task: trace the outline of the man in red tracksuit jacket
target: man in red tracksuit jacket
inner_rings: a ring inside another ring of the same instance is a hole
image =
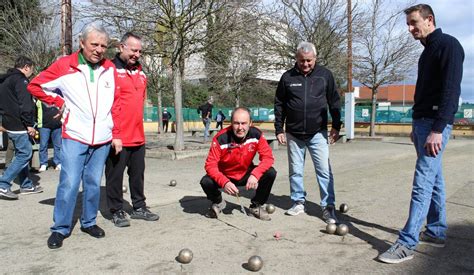
[[[120,51],[112,61],[115,64],[117,73],[116,84],[120,90],[120,99],[121,105],[126,107],[122,108],[119,117],[121,133],[122,146],[122,151],[118,154],[112,150],[107,158],[105,171],[106,181],[107,204],[112,215],[112,220],[117,227],[125,227],[131,225],[123,209],[123,191],[122,187],[124,170],[128,166],[129,184],[133,210],[130,214],[131,219],[140,219],[150,221],[155,221],[159,219],[158,215],[152,212],[146,207],[144,191],[145,147],[145,139],[143,121],[143,113],[144,101],[146,97],[146,86],[147,82],[146,77],[138,60],[141,54],[142,46],[141,38],[134,33],[128,32],[121,39],[119,47]]]
[[[223,188],[225,192],[231,195],[238,195],[239,191],[236,186],[245,186],[247,190],[252,189],[256,189],[256,195],[251,199],[250,212],[257,218],[264,220],[271,220],[268,214],[263,206],[268,199],[273,184],[276,177],[276,171],[272,166],[274,162],[274,158],[270,147],[262,132],[251,125],[250,112],[247,108],[239,107],[232,112],[231,119],[231,126],[222,130],[214,137],[205,165],[206,175],[202,178],[200,183],[209,200],[212,202],[211,209],[209,214],[211,218],[216,218],[225,207],[227,203],[223,199],[219,188]],[[259,164],[254,166],[253,161],[257,152],[259,155]]]

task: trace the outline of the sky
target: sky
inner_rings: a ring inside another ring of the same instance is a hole
[[[443,32],[451,35],[457,38],[463,47],[465,54],[463,77],[461,88],[461,95],[463,102],[467,102],[474,103],[474,0],[428,0],[423,3],[431,6],[435,15],[437,28],[441,28]]]
[[[427,0],[419,2],[408,0],[414,4],[423,3],[431,6],[434,12],[436,21],[436,27],[441,28],[443,32],[455,37],[461,44],[464,50],[465,56],[463,67],[463,79],[461,85],[461,97],[463,102],[467,102],[474,103],[474,0]],[[390,1],[389,6],[393,6],[393,10],[403,9],[404,5],[409,1],[400,0]],[[356,2],[363,4],[371,3],[371,0],[352,0],[353,4]],[[405,28],[407,35],[411,36],[406,25],[406,22],[402,20],[400,27]],[[422,51],[423,47],[420,42],[419,46]],[[416,74],[411,79],[416,80]]]

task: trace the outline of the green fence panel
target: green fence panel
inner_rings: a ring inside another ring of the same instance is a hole
[[[376,123],[412,123],[412,111],[411,106],[380,106],[377,108]],[[474,124],[474,104],[462,104],[455,115],[455,124]],[[272,106],[267,106],[263,107],[250,107],[252,121],[274,121],[274,111]],[[371,106],[355,106],[355,122],[370,122],[371,112]],[[201,119],[200,115],[197,111],[197,108],[183,108],[182,112],[184,121],[200,121]],[[144,107],[144,122],[154,122],[158,121],[158,107]],[[220,109],[226,117],[226,121],[230,121],[232,111],[234,107],[222,107],[218,106],[213,108],[212,116],[212,120],[215,120],[216,114]],[[176,116],[174,107],[166,107],[172,116],[171,121],[175,121]],[[344,120],[344,108],[341,109],[341,119]],[[329,112],[328,116],[331,121],[331,119]]]

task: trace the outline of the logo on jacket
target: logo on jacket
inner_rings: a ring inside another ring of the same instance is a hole
[[[105,81],[105,88],[111,88],[110,82],[109,81]]]
[[[293,87],[301,87],[302,85],[302,83],[290,83],[290,85],[288,86]]]
[[[248,147],[248,151],[251,152],[255,151],[255,144],[250,144]]]

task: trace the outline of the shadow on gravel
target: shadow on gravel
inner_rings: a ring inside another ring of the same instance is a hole
[[[105,186],[100,186],[100,197],[99,212],[105,219],[110,220],[112,219],[112,215],[111,215],[107,206],[106,190]],[[83,191],[79,192],[77,197],[76,204],[73,216],[72,229],[74,228],[81,216],[82,211],[83,201],[82,195]],[[126,196],[130,196],[128,192],[124,194],[123,210],[129,213],[133,210],[131,205],[125,198]],[[54,206],[55,202],[55,198],[46,199],[38,202],[46,205]]]
[[[424,261],[414,269],[414,273],[421,274],[437,273],[438,274],[474,274],[474,262],[472,258],[474,254],[474,223],[471,222],[466,224],[459,224],[449,225],[447,233],[447,237],[446,246],[443,248],[437,248],[426,245],[418,245],[416,250],[415,257],[424,257],[425,261]],[[423,255],[417,255],[418,253]]]
[[[183,212],[191,214],[199,214],[207,217],[208,215],[211,203],[206,197],[202,196],[185,196],[179,200],[180,204],[183,209]],[[231,215],[234,210],[236,209],[240,211],[241,208],[240,205],[230,202],[224,197],[227,195],[223,195],[223,197],[226,201],[226,207],[223,211],[223,215]],[[248,214],[248,206],[244,205],[245,209]]]
[[[358,228],[359,226],[370,227],[390,233],[395,235],[394,240],[398,234],[398,230],[391,228],[385,227],[381,225],[358,219],[351,216],[347,214],[343,214],[336,210],[336,216],[337,215],[340,223],[345,223],[349,228],[349,234],[350,234],[370,244],[375,249],[379,252],[383,252],[387,249],[392,245],[385,240],[381,240],[363,231]],[[281,208],[283,212],[290,208],[293,204],[290,197],[286,195],[280,196],[272,195],[271,193],[268,203],[274,204],[277,208]],[[322,221],[322,213],[321,206],[317,204],[310,201],[306,201],[305,206],[307,215],[316,217]],[[321,228],[321,232],[325,232],[325,228]]]

